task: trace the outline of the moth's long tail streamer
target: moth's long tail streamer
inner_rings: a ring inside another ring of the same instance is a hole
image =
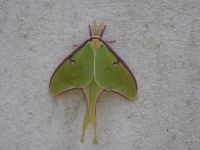
[[[89,124],[91,124],[94,130],[94,136],[93,143],[95,144],[99,143],[97,142],[96,127],[96,105],[99,94],[100,95],[102,91],[103,90],[99,89],[99,88],[95,82],[94,80],[87,88],[83,89],[84,92],[86,96],[87,100],[87,109],[84,120],[83,125],[81,138],[81,142],[84,143],[84,140],[85,132]]]

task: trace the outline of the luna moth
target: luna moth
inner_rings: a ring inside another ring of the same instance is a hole
[[[108,44],[108,42],[103,40],[102,36],[105,30],[106,26],[102,24],[98,25],[96,24],[96,20],[91,27],[89,24],[90,38],[85,41],[79,46],[67,57],[66,57],[56,69],[52,75],[49,86],[49,91],[51,96],[56,96],[73,89],[81,89],[85,95],[87,102],[87,108],[82,128],[81,142],[84,143],[85,132],[89,124],[91,124],[94,130],[94,134],[93,143],[95,144],[97,143],[96,124],[96,106],[97,100],[101,93],[105,91],[109,91],[117,93],[129,100],[134,100],[137,96],[137,85],[136,80],[134,76],[123,60],[116,54]]]

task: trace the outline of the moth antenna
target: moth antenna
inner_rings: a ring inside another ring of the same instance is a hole
[[[89,26],[88,24],[89,28],[89,34],[91,38],[92,36],[92,32],[90,24]]]
[[[105,24],[100,34],[100,36],[101,38],[106,28],[106,26]]]

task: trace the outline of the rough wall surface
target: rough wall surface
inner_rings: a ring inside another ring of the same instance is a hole
[[[200,150],[200,145],[200,0],[89,0],[0,0],[0,126],[0,150]],[[85,144],[80,144],[81,129],[86,106],[83,101],[83,94],[79,92],[72,92],[56,98],[51,98],[48,94],[48,84],[51,74],[62,59],[72,52],[73,46],[88,38],[88,25],[95,19],[100,22],[104,21],[108,26],[104,38],[108,40],[116,40],[117,42],[111,45],[115,50],[126,62],[135,75],[138,82],[139,92],[139,99],[132,103],[115,94],[105,93],[101,96],[97,106],[97,128],[99,145],[92,145],[93,131],[90,127],[86,132]]]

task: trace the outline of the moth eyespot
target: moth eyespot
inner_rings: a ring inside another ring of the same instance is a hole
[[[111,65],[116,66],[119,64],[118,60],[117,62],[113,62],[113,64]]]
[[[72,64],[76,64],[76,60],[70,59],[70,63]]]

